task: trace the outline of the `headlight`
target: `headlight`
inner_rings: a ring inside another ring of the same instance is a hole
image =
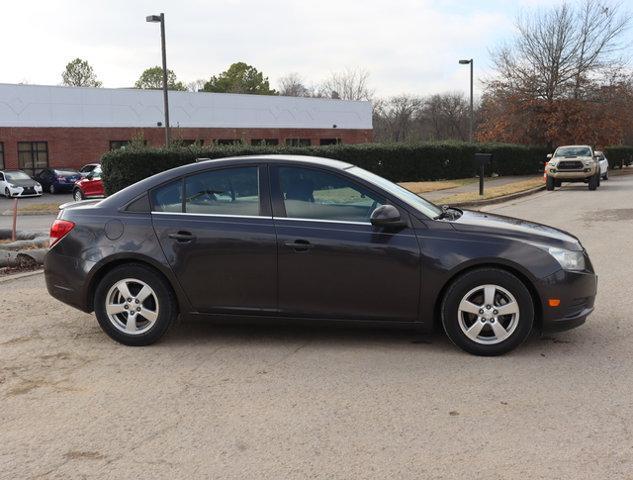
[[[575,251],[552,247],[550,247],[549,252],[559,263],[564,270],[579,271],[585,270],[585,263],[583,251]]]
[[[12,188],[18,188],[18,186],[13,184],[9,184],[9,187]]]

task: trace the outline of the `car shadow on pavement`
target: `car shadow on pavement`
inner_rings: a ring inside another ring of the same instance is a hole
[[[383,348],[416,349],[425,353],[452,353],[462,355],[468,355],[453,344],[443,332],[423,333],[413,328],[405,328],[312,324],[292,324],[265,321],[257,322],[233,324],[203,320],[189,320],[178,322],[160,343],[170,347],[188,346],[205,344],[214,347],[229,345],[233,346],[241,344],[252,346],[253,344],[287,346],[303,343],[332,346],[344,348],[353,347],[378,347]],[[563,335],[542,335],[538,332],[534,332],[522,346],[504,356],[544,357],[549,350],[560,348],[562,344],[574,344],[574,340]]]

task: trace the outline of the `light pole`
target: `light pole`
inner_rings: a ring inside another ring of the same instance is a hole
[[[470,113],[469,134],[469,141],[473,143],[473,133],[474,119],[473,96],[473,59],[465,60],[467,59],[459,60],[459,64],[465,65],[466,64],[470,64]]]
[[[165,125],[165,144],[168,148],[170,144],[170,129],[169,118],[168,95],[168,80],[167,71],[166,54],[165,31],[165,20],[164,13],[160,13],[160,15],[151,15],[146,17],[146,21],[150,23],[160,23],[161,36],[162,58],[163,88],[164,105]]]

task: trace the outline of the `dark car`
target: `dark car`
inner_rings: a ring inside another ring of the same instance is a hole
[[[510,351],[524,341],[532,329],[559,331],[581,325],[592,311],[598,283],[588,256],[576,237],[554,228],[521,220],[465,210],[438,207],[407,190],[365,170],[339,161],[311,157],[270,155],[201,161],[157,174],[102,200],[71,204],[61,211],[51,230],[51,248],[44,263],[47,288],[52,296],[85,312],[94,311],[103,330],[114,339],[128,345],[147,345],[159,339],[178,316],[239,320],[260,318],[417,327],[428,332],[440,323],[452,341],[471,354],[494,355]]]
[[[72,192],[75,182],[82,178],[80,174],[77,170],[69,168],[45,168],[36,174],[35,178],[42,186],[44,190],[52,194],[63,192]]]

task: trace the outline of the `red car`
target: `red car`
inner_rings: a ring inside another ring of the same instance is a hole
[[[79,201],[89,198],[100,197],[104,197],[105,193],[101,177],[101,169],[99,165],[91,171],[88,175],[75,183],[73,189],[73,196],[74,200]]]

